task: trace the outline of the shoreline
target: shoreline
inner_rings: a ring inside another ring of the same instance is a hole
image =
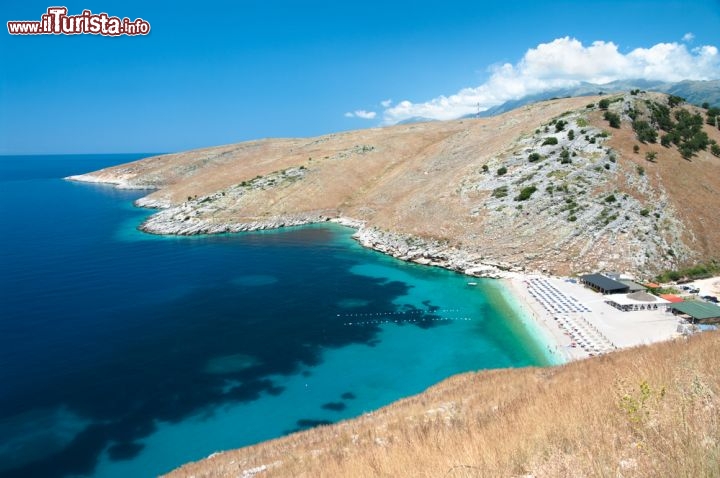
[[[500,279],[508,294],[510,300],[514,299],[513,305],[518,312],[520,319],[528,331],[544,348],[545,355],[549,358],[550,366],[560,365],[589,357],[580,349],[571,347],[571,341],[552,319],[551,315],[532,299],[526,289],[524,282],[531,277],[527,275],[517,275],[517,276]]]
[[[315,224],[332,223],[355,229],[351,237],[362,246],[406,262],[442,268],[474,278],[486,278],[499,280],[503,296],[528,334],[533,338],[551,366],[583,359],[613,350],[675,338],[675,321],[666,317],[648,317],[642,312],[621,312],[604,303],[603,296],[594,294],[583,287],[546,274],[527,272],[524,266],[489,260],[479,254],[461,249],[446,242],[383,230],[356,219],[341,215],[336,211],[317,211],[256,220],[251,222],[212,222],[185,216],[201,198],[177,205],[173,205],[143,197],[133,202],[136,207],[160,209],[138,226],[139,230],[152,235],[200,235],[260,231]],[[578,302],[583,301],[592,304],[592,311],[580,314],[555,314],[546,309],[528,290],[529,281],[539,280],[552,287],[565,297]],[[109,184],[122,189],[157,189],[147,186],[134,184],[124,178],[109,178],[90,174],[66,177],[71,181]],[[594,337],[603,342],[602,350],[586,348],[574,330],[577,324],[591,328]],[[651,329],[659,319],[666,322],[660,332]],[[635,329],[626,334],[621,328],[626,324],[632,324]]]

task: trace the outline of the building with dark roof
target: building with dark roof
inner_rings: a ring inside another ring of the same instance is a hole
[[[622,283],[628,286],[629,287],[629,291],[630,293],[642,291],[646,291],[647,289],[648,288],[638,283],[631,280],[629,280],[619,279],[618,282]]]
[[[603,294],[628,293],[630,288],[627,284],[614,280],[600,274],[588,274],[579,277],[581,283],[594,290]]]

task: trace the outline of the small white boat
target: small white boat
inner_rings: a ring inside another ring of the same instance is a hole
[[[475,282],[468,282],[467,285],[471,286],[475,286],[479,283]]]

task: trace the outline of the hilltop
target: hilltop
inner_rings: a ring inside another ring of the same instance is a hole
[[[356,419],[303,432],[242,449],[215,454],[202,462],[188,464],[167,476],[175,477],[276,476],[339,477],[396,476],[430,477],[535,476],[568,477],[612,476],[635,477],[683,476],[720,477],[720,427],[718,409],[720,405],[720,374],[716,365],[720,355],[720,336],[714,331],[684,339],[633,349],[548,369],[533,368],[484,371],[454,376],[422,393]]]
[[[70,179],[111,183],[122,187],[155,189],[137,204],[162,209],[140,227],[147,232],[161,234],[192,234],[232,232],[335,220],[359,228],[357,238],[362,244],[407,260],[442,266],[477,275],[493,275],[503,270],[525,270],[564,274],[611,268],[645,275],[707,258],[720,257],[720,158],[712,155],[710,142],[684,159],[679,149],[682,138],[665,146],[657,143],[664,132],[653,112],[662,105],[671,117],[681,110],[705,118],[706,111],[683,103],[668,105],[672,96],[635,91],[615,95],[561,99],[526,105],[495,117],[444,122],[418,123],[332,134],[310,139],[267,139],[154,157]],[[632,124],[644,119],[657,133],[654,142],[639,140]],[[720,141],[720,130],[703,122],[698,126],[712,143]],[[617,129],[607,119],[607,112],[617,115]]]

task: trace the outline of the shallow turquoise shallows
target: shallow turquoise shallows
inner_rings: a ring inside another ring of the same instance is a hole
[[[134,208],[131,202],[145,193],[64,181],[60,178],[135,159],[142,156],[46,156],[0,157],[2,235],[0,241],[0,477],[151,477],[218,451],[243,446],[306,428],[350,418],[418,392],[454,374],[479,369],[548,364],[545,348],[523,324],[500,283],[482,279],[473,287],[467,277],[444,270],[408,264],[362,248],[350,238],[353,230],[333,225],[309,226],[278,231],[202,237],[158,237],[141,233],[135,228],[151,211]]]

